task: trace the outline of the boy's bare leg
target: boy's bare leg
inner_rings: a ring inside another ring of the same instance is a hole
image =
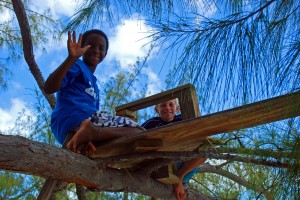
[[[131,134],[138,133],[144,131],[145,129],[139,126],[135,127],[99,127],[94,125],[89,121],[91,120],[86,120],[84,121],[83,121],[79,129],[70,141],[67,146],[67,148],[74,152],[79,153],[80,153],[80,151],[79,147],[83,145],[88,145],[91,150],[95,150],[95,148],[92,144],[91,142],[93,141],[110,140],[125,136]]]

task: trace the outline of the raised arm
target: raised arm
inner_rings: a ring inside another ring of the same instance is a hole
[[[77,43],[76,40],[76,33],[74,30],[72,36],[70,31],[68,31],[68,42],[67,40],[68,55],[66,59],[63,62],[55,71],[50,74],[45,83],[44,88],[45,93],[51,94],[56,92],[57,91],[61,88],[61,84],[63,80],[64,77],[70,68],[76,61],[79,58],[86,52],[89,47],[90,49],[90,45],[84,46],[86,47],[81,48],[82,34],[80,34],[78,41]]]

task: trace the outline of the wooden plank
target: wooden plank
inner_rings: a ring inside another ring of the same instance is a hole
[[[213,135],[230,131],[238,130],[272,122],[298,116],[300,115],[300,92],[293,93],[242,106],[208,115],[175,123],[146,131],[142,133],[127,136],[117,139],[97,148],[96,152],[91,154],[91,158],[102,157],[106,157],[123,154],[128,146],[138,139],[161,139],[163,142],[163,146],[156,151],[190,151],[194,149],[205,140],[206,137]]]
[[[132,112],[145,108],[155,105],[159,103],[173,99],[178,98],[181,107],[181,111],[183,119],[193,118],[196,117],[200,116],[200,113],[195,88],[192,84],[187,84],[170,90],[154,95],[135,101],[115,108],[116,112],[116,115],[124,115],[124,110],[132,111]]]
[[[37,196],[37,200],[46,200],[50,199],[56,186],[59,181],[58,179],[48,178],[47,178],[40,192],[38,198]]]
[[[125,116],[136,122],[137,122],[136,113],[135,111],[131,111],[127,109],[122,109],[124,110],[120,110],[117,112],[116,113],[117,116]]]
[[[143,162],[146,160],[142,158],[137,158],[135,159],[123,159],[119,161],[115,161],[108,164],[107,167],[119,169],[130,168],[134,168],[132,167],[138,166]]]
[[[133,146],[129,149],[131,149],[136,152],[139,151],[139,152],[148,151],[158,150],[159,148],[163,146],[163,143],[161,139],[140,139],[142,140],[138,140],[134,141]]]
[[[154,179],[159,181],[165,184],[177,184],[179,181],[179,177],[175,175],[175,170],[173,165],[171,164],[168,165],[163,167],[162,167],[155,171],[151,173],[151,177]]]
[[[163,144],[162,140],[158,139],[140,139],[133,141],[133,143],[132,143],[126,147],[126,152],[122,152],[125,154],[127,151],[128,153],[135,152],[144,152],[155,151],[159,149],[159,148],[163,146]],[[144,159],[138,158],[134,159],[130,159],[123,160],[119,162],[117,161],[113,163],[108,164],[108,167],[115,168],[131,168],[135,166],[144,161]]]
[[[199,108],[198,99],[194,86],[189,86],[188,88],[182,91],[178,97],[180,108],[181,114],[183,119],[187,119],[199,117],[200,116],[200,112]]]

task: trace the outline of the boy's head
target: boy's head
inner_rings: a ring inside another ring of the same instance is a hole
[[[82,47],[85,46],[86,41],[87,37],[91,34],[97,34],[101,36],[105,39],[106,43],[106,55],[109,47],[109,41],[107,36],[103,31],[96,29],[91,29],[93,30],[86,31],[82,36],[82,40],[81,45]]]
[[[179,106],[178,99],[174,99],[155,105],[155,110],[158,114],[162,120],[162,121],[167,122],[171,122],[174,118],[174,117],[179,110]]]
[[[82,36],[81,46],[84,47],[88,45],[90,45],[90,49],[89,47],[86,52],[83,54],[83,58],[84,62],[88,65],[90,69],[94,72],[97,66],[105,57],[107,53],[109,45],[109,43],[108,39],[106,35],[103,31],[95,29],[85,32]]]

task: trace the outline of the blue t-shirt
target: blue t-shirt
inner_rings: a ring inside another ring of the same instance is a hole
[[[96,85],[97,80],[90,69],[82,60],[78,59],[75,64],[71,67],[65,76],[62,82],[61,89],[56,93],[57,101],[51,117],[51,128],[54,135],[60,144],[63,144],[66,136],[71,129],[75,127],[80,125],[82,121],[86,119],[96,112],[99,108],[99,90],[97,84]]]
[[[166,125],[172,123],[182,121],[182,116],[177,114],[171,122],[166,122],[162,121],[160,117],[155,117],[148,120],[141,125],[143,127],[148,130],[149,129],[155,128]],[[183,184],[188,183],[191,178],[198,172],[199,168],[200,167],[196,167],[196,168],[189,172],[185,175],[182,181]],[[181,168],[184,162],[176,162],[177,167],[180,168]]]

